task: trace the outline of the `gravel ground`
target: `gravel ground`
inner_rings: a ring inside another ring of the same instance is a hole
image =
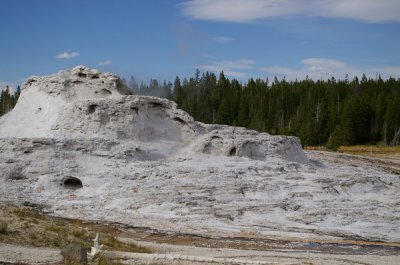
[[[62,261],[62,257],[60,254],[60,249],[50,248],[43,248],[22,246],[12,245],[8,244],[0,243],[0,262],[24,263],[31,264],[53,264],[58,263]]]
[[[184,265],[188,264],[192,265],[203,264],[300,264],[313,264],[317,265],[330,264],[339,265],[362,264],[375,264],[398,265],[400,262],[400,256],[357,255],[340,255],[316,253],[300,253],[288,251],[258,251],[220,248],[206,248],[142,242],[136,242],[152,249],[157,253],[153,254],[145,254],[121,252],[104,252],[106,256],[119,258],[119,261],[128,264],[177,264]],[[0,262],[35,264],[59,264],[62,259],[59,249],[19,246],[4,244],[0,243]]]

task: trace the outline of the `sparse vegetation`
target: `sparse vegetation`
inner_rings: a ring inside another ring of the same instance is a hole
[[[400,146],[375,145],[356,145],[354,146],[338,146],[336,151],[343,153],[366,156],[382,158],[400,158]],[[324,146],[307,146],[303,149],[307,150],[322,151],[329,150]]]
[[[12,213],[18,217],[23,220],[28,217],[33,217],[37,214],[36,213],[32,211],[28,208],[24,207],[15,207],[17,208],[12,208]]]
[[[146,253],[150,253],[149,249],[139,246],[132,244],[127,244],[118,240],[116,237],[111,234],[108,234],[100,240],[101,244],[104,244],[106,247],[106,249],[111,249],[119,251],[128,252]]]
[[[110,259],[110,258],[100,255],[99,256],[97,259],[97,265],[122,265],[123,263],[113,260]]]
[[[100,233],[100,243],[104,244],[104,248],[108,250],[116,250],[130,252],[150,253],[150,249],[119,241],[116,237],[119,231],[115,228],[110,226],[88,223],[83,224],[80,220],[72,220],[53,217],[39,213],[28,207],[11,207],[0,203],[0,218],[6,218],[13,221],[8,222],[0,220],[0,242],[19,245],[24,245],[40,247],[53,247],[62,248],[71,243],[77,244],[82,246],[88,250],[93,246],[93,239],[97,233]],[[119,264],[117,263],[100,263],[103,264]],[[12,225],[12,232],[9,232],[10,228]]]
[[[60,226],[55,224],[50,224],[45,226],[45,230],[57,233],[58,234],[66,234],[68,232],[65,227]]]
[[[0,234],[6,234],[7,232],[8,226],[7,222],[6,222],[2,220],[0,220]]]
[[[363,155],[375,157],[396,158],[400,158],[400,146],[389,146],[369,145],[359,145],[355,146],[340,146],[338,149],[339,152],[358,155]]]
[[[78,229],[74,229],[72,232],[72,235],[77,238],[81,238],[86,236],[87,235],[87,231],[86,231],[82,228]]]

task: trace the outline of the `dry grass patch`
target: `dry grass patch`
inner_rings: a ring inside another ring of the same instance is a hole
[[[105,245],[105,249],[126,252],[147,253],[151,253],[148,248],[143,247],[135,245],[136,244],[130,244],[120,241],[113,235],[109,234],[100,239],[100,243]]]
[[[123,265],[123,263],[117,261],[101,255],[97,258],[97,260],[96,264],[99,265]]]
[[[353,146],[342,146],[338,147],[337,151],[343,153],[366,156],[382,158],[389,158],[400,159],[400,146],[391,146],[371,145],[357,145]],[[327,147],[321,146],[305,146],[304,149],[311,151],[328,151]]]
[[[373,157],[396,158],[400,158],[400,146],[387,146],[367,145],[359,145],[355,146],[340,146],[337,151],[350,154],[369,156]]]
[[[71,243],[77,244],[82,246],[89,251],[93,244],[93,240],[97,233],[100,233],[100,243],[104,245],[105,249],[130,252],[150,253],[150,250],[133,244],[121,242],[115,238],[120,231],[112,226],[89,223],[84,223],[80,220],[73,219],[67,219],[52,217],[38,212],[31,208],[22,206],[16,207],[0,203],[0,242],[18,245],[22,245],[40,247],[51,247],[62,248]]]
[[[0,220],[0,234],[5,234],[7,233],[8,225],[6,221]]]

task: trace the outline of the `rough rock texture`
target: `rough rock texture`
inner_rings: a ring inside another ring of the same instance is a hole
[[[62,71],[55,75],[44,77],[30,77],[22,87],[22,94],[15,109],[0,119],[0,138],[16,138],[78,139],[96,139],[103,143],[110,141],[135,141],[146,147],[143,143],[149,142],[166,144],[168,148],[162,146],[153,154],[154,158],[145,155],[144,160],[155,160],[178,153],[184,147],[191,144],[195,145],[196,152],[218,155],[241,156],[259,160],[265,160],[266,156],[275,155],[286,159],[304,163],[307,161],[296,138],[277,136],[272,136],[244,129],[218,125],[208,125],[196,122],[185,112],[176,108],[176,103],[167,100],[153,97],[128,96],[129,90],[123,86],[118,77],[110,73],[103,74],[98,71],[79,66],[69,71]],[[147,151],[138,149],[132,152],[143,153]]]
[[[87,253],[86,249],[81,246],[73,244],[68,244],[63,250],[62,248],[61,254],[63,257],[63,264],[68,265],[84,265],[88,264]]]
[[[170,101],[163,99],[130,95],[115,75],[101,73],[80,66],[51,76],[30,78],[23,86],[21,97],[13,111],[0,118],[0,199],[20,203],[27,201],[57,215],[87,219],[101,219],[172,231],[224,236],[259,236],[336,238],[340,237],[372,240],[399,241],[400,205],[399,191],[400,181],[398,176],[367,167],[358,168],[314,160],[308,161],[297,138],[271,135],[236,127],[203,124],[196,121]]]

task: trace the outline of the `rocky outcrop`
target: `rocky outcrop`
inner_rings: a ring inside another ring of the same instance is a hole
[[[63,250],[62,248],[61,254],[63,257],[63,264],[66,265],[84,265],[88,264],[87,253],[86,249],[81,246],[74,244],[68,244]]]
[[[174,102],[154,97],[132,96],[116,75],[100,72],[79,66],[67,71],[62,71],[57,74],[45,77],[31,77],[23,84],[21,96],[14,110],[0,119],[0,138],[36,138],[61,139],[100,139],[116,141],[133,141],[139,143],[150,143],[169,142],[172,149],[168,151],[159,148],[159,153],[148,159],[153,160],[178,152],[183,148],[187,150],[193,147],[195,152],[217,155],[240,156],[263,161],[267,156],[276,155],[289,160],[303,163],[307,162],[297,138],[270,135],[240,128],[216,125],[208,125],[196,122],[185,112],[177,108]]]
[[[400,203],[398,194],[400,183],[398,176],[367,167],[358,168],[319,161],[308,161],[296,137],[274,136],[242,128],[223,125],[208,125],[196,121],[170,101],[163,99],[130,95],[117,76],[79,66],[48,77],[31,77],[23,86],[21,96],[15,108],[0,119],[0,199],[20,203],[26,202],[52,214],[83,219],[106,220],[171,231],[225,236],[310,237],[365,239],[369,240],[398,241],[400,237],[397,227],[400,220],[400,213],[394,210]]]

